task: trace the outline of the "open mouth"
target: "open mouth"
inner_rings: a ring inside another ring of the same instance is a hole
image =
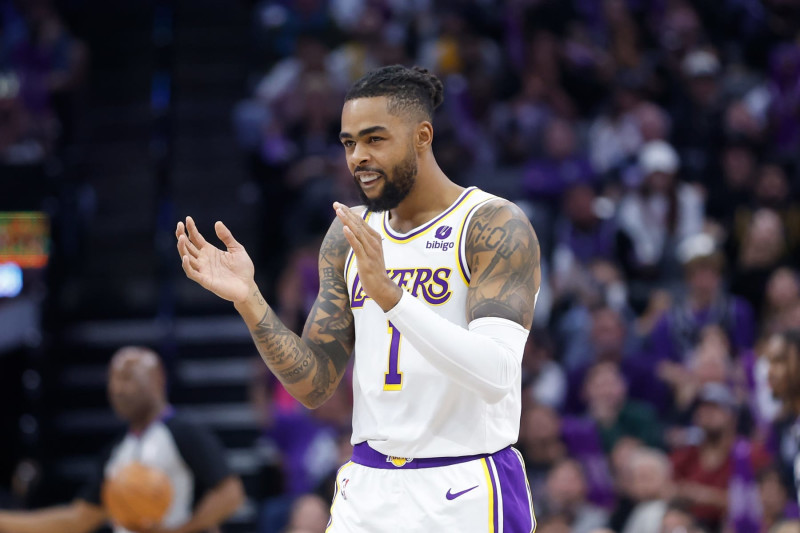
[[[375,184],[382,176],[378,173],[366,172],[362,172],[357,174],[357,178],[363,187],[367,187]]]

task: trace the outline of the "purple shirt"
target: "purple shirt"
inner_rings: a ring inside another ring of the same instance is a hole
[[[616,222],[612,219],[600,220],[590,229],[584,230],[576,226],[566,219],[559,222],[556,228],[556,236],[557,244],[564,246],[572,252],[578,262],[585,265],[596,259],[603,259],[614,260],[617,230]]]
[[[731,339],[733,350],[737,353],[752,348],[754,341],[754,332],[755,326],[753,312],[749,304],[744,300],[735,296],[728,296],[720,299],[709,307],[699,311],[690,310],[679,302],[659,319],[651,335],[649,345],[649,356],[654,359],[654,366],[658,362],[666,359],[678,362],[684,362],[698,341],[700,331],[707,325],[718,324],[723,327]]]
[[[628,388],[628,397],[649,404],[662,415],[669,413],[672,401],[672,393],[668,386],[656,376],[655,361],[643,354],[632,354],[621,361],[619,366]],[[583,384],[589,370],[593,364],[594,358],[592,360],[568,372],[567,378],[569,394],[568,394],[564,409],[566,413],[573,414],[583,413],[586,409],[586,404],[580,393],[583,389]]]
[[[285,491],[292,495],[299,495],[312,491],[320,480],[339,464],[336,445],[339,432],[335,427],[322,423],[304,410],[277,413],[272,427],[264,433],[272,439],[281,451],[286,484]]]
[[[564,191],[571,185],[581,183],[592,183],[595,179],[595,174],[587,158],[578,156],[574,156],[560,161],[549,159],[541,159],[533,162],[526,168],[523,178],[523,186],[527,193],[537,199],[543,200],[560,198]]]

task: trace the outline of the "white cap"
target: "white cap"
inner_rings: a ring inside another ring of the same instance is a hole
[[[720,63],[716,56],[710,52],[703,50],[696,50],[687,54],[682,63],[682,69],[685,75],[691,77],[710,76],[714,76],[720,72]]]
[[[698,259],[710,258],[716,255],[718,251],[716,242],[712,236],[706,233],[698,233],[686,238],[677,246],[676,255],[681,264],[685,265]]]
[[[678,154],[670,144],[661,140],[657,140],[646,143],[640,150],[638,163],[643,175],[646,176],[656,172],[663,172],[669,174],[673,174],[678,170],[680,162]]]

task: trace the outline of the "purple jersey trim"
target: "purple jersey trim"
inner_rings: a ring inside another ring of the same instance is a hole
[[[410,239],[419,234],[426,231],[454,210],[473,192],[477,190],[477,187],[471,187],[466,189],[456,201],[445,211],[415,231],[411,233],[403,235],[398,234],[393,231],[388,223],[388,212],[385,213],[383,219],[383,226],[385,231],[389,236],[398,241],[404,241]]]
[[[353,449],[352,461],[357,464],[368,467],[382,469],[407,469],[430,468],[440,467],[463,463],[487,457],[492,454],[481,454],[466,456],[431,458],[420,458],[406,459],[406,462],[401,466],[396,466],[392,461],[392,457],[383,454],[373,449],[366,442],[362,442],[355,445]]]

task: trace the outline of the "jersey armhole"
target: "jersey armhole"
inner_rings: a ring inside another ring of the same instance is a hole
[[[481,201],[472,207],[468,212],[462,223],[459,233],[457,247],[456,245],[457,261],[460,275],[462,280],[466,286],[470,286],[471,275],[465,253],[466,245],[466,237],[471,219],[477,210],[488,202],[498,199],[492,196]]]

